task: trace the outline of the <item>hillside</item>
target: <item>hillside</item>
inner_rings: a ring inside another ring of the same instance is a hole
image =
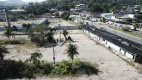
[[[5,1],[0,1],[0,2],[1,5],[10,6],[20,5],[24,5],[28,4],[20,0],[7,0]]]

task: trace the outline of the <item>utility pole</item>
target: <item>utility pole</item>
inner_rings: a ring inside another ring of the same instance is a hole
[[[61,43],[61,27],[60,22],[61,22],[59,18],[59,25],[58,23],[59,27],[59,39]]]
[[[53,56],[54,66],[55,64],[55,56],[54,45],[53,46]]]
[[[4,9],[3,9],[5,16],[6,21],[8,25],[9,30],[11,27],[10,21],[8,15],[8,10]]]

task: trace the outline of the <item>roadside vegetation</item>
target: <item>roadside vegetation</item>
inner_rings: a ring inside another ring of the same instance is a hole
[[[4,58],[4,54],[9,52],[7,48],[0,46],[0,79],[12,79],[23,78],[27,78],[31,79],[32,78],[36,78],[38,76],[70,76],[72,75],[73,76],[87,75],[93,75],[93,74],[97,75],[99,71],[97,68],[96,64],[91,63],[86,61],[82,61],[78,59],[74,59],[74,57],[77,53],[79,56],[79,53],[77,51],[77,46],[70,43],[67,47],[67,51],[65,51],[68,55],[69,59],[72,59],[70,60],[64,60],[60,62],[56,62],[55,64],[51,62],[43,61],[41,61],[42,56],[43,55],[39,52],[32,53],[30,58],[24,61],[5,60]]]
[[[140,34],[136,32],[133,32],[132,29],[131,31],[129,27],[122,28],[122,29],[115,27],[111,26],[110,28],[115,29],[113,30],[117,29],[115,30],[120,31],[134,36],[142,38],[142,34]]]
[[[50,26],[49,28],[47,24],[40,24],[38,25],[37,25],[32,29],[29,31],[29,36],[31,40],[31,42],[33,42],[38,46],[44,46],[48,45],[49,46],[51,44],[56,44],[56,42],[53,36],[54,36],[54,32],[52,28],[51,30]]]

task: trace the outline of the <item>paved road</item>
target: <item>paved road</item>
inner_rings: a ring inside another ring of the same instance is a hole
[[[133,41],[139,44],[142,44],[142,38],[137,37],[132,35],[127,34],[123,32],[119,31],[116,30],[116,31],[113,29],[109,28],[109,25],[104,24],[100,25],[99,23],[95,22],[93,22],[92,25],[97,26],[95,27],[101,28],[101,27],[105,29],[107,31],[111,33],[115,34],[119,36],[127,39],[131,41]]]
[[[134,54],[142,54],[142,45],[129,40],[119,36],[111,33],[107,31],[92,27],[86,27],[88,28],[84,28],[86,29],[93,33],[94,34],[99,36],[111,42],[124,49],[125,50],[126,50]]]

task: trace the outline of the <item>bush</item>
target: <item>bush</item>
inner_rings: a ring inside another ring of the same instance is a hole
[[[36,77],[34,76],[38,74],[47,75],[62,75],[60,76],[69,75],[81,75],[85,74],[88,75],[95,74],[97,75],[99,71],[98,70],[94,65],[85,61],[75,60],[73,64],[72,65],[71,61],[64,61],[56,63],[53,67],[53,63],[50,63],[43,61],[40,62],[39,66],[35,66],[35,64],[26,62],[18,61],[10,60],[6,60],[0,63],[0,79],[6,79],[11,78],[9,79],[24,78],[32,78]]]
[[[65,74],[67,75],[68,74],[70,74],[71,70],[71,63],[68,61],[63,61],[58,63],[54,66],[53,67],[52,74],[66,75]]]
[[[0,40],[0,44],[25,44],[26,42],[26,40],[22,39],[18,40],[10,40],[12,41],[6,40]]]
[[[130,27],[122,27],[122,30],[125,31],[130,31]]]
[[[24,77],[25,66],[23,62],[21,61],[7,60],[6,60],[0,63],[0,79],[5,78],[20,78]]]
[[[74,60],[76,61],[72,64],[70,61],[63,61],[58,63],[54,66],[53,67],[52,74],[68,75],[72,74],[72,75],[87,74],[87,75],[96,74],[97,75],[99,71],[98,70],[93,64],[83,61],[78,60]]]
[[[52,64],[44,61],[43,60],[40,64],[40,67],[39,67],[41,74],[46,74],[47,75],[51,73],[53,67]]]
[[[140,54],[138,54],[135,59],[135,62],[137,62],[141,64],[142,64],[142,55]]]
[[[64,20],[68,20],[70,15],[70,13],[69,12],[65,12],[61,15]]]

